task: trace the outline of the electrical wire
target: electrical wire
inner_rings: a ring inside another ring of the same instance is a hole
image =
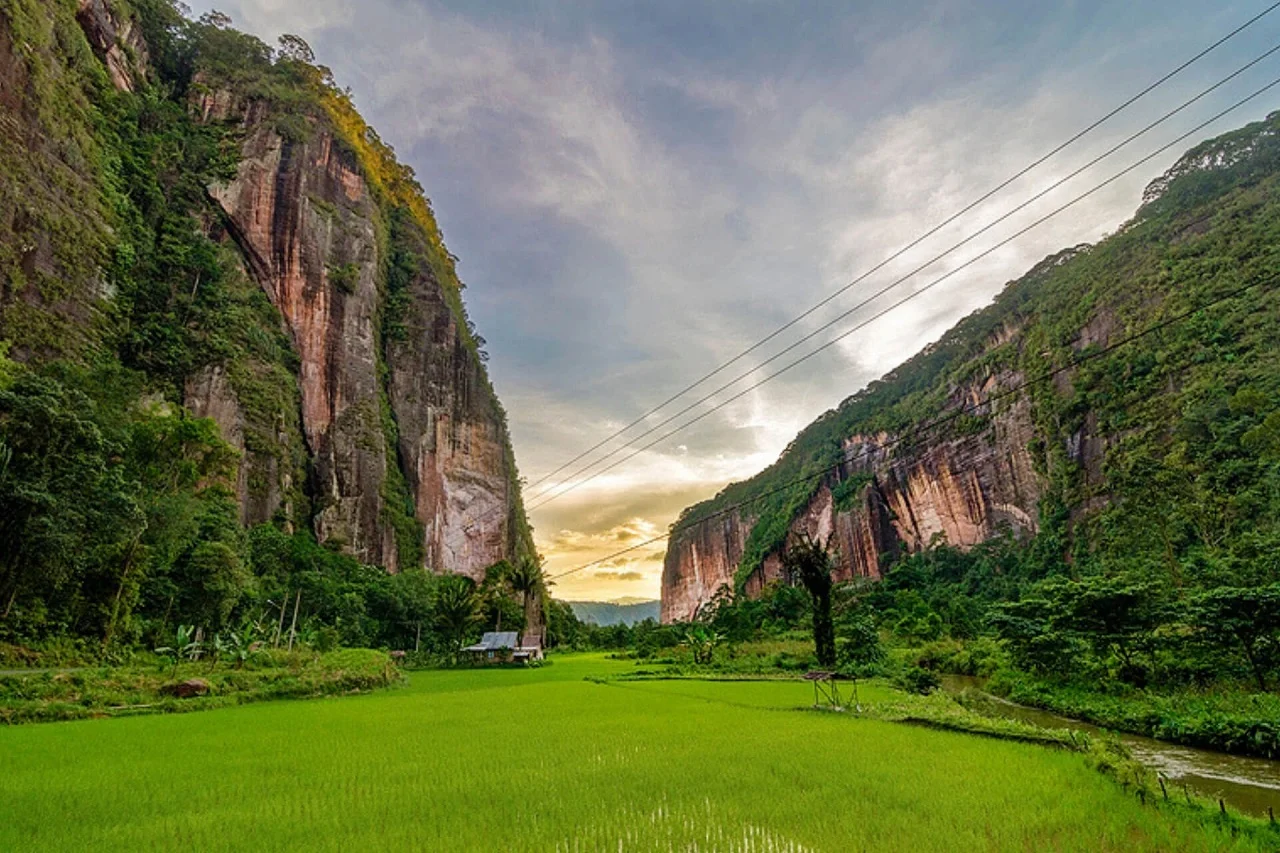
[[[921,425],[886,443],[875,447],[875,452],[883,453],[909,440],[1022,391],[1034,384],[1050,381],[1063,373],[1240,296],[1258,286],[1276,284],[1277,278],[1273,277],[1243,285],[1198,306],[1155,323],[1143,330],[1098,349],[1087,352],[1063,365],[991,395],[976,403],[963,405],[954,411]],[[838,462],[821,470],[794,479],[754,496],[698,518],[676,523],[667,533],[636,544],[603,557],[549,577],[548,581],[554,581],[672,538],[680,532],[734,512],[798,485],[810,482],[836,472],[845,466],[866,458],[871,454],[868,450],[856,456],[843,458]]]
[[[1087,135],[1112,119],[1205,57],[1279,8],[1277,1],[1220,38],[1057,146],[861,274],[844,286],[821,300],[799,315],[652,408],[625,426],[532,483],[528,488],[536,488],[632,429],[697,387],[795,326],[851,289],[993,197]]]
[[[530,512],[575,490],[633,459],[640,454],[720,410],[781,375],[791,370],[905,304],[930,291],[935,287],[1147,163],[1234,111],[1249,103],[1280,84],[1279,77],[1271,82],[1112,176],[917,290],[809,352],[675,428],[582,480],[568,484],[551,496],[529,506]],[[780,356],[808,341],[908,279],[910,275],[896,281],[781,352]],[[635,440],[651,434],[753,374],[752,370],[727,383],[654,427]],[[1279,44],[1255,61],[1250,66],[1280,49]],[[632,446],[633,442],[620,449]]]

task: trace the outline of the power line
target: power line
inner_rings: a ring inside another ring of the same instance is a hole
[[[996,195],[1122,112],[1280,7],[1280,2],[1276,2],[1225,35],[1056,147],[886,258],[785,324],[610,435],[531,484],[530,488],[535,488],[627,432],[684,395],[798,324],[854,287]],[[535,495],[535,501],[544,495]]]
[[[536,509],[596,479],[630,460],[659,443],[675,435],[810,359],[905,304],[915,299],[1006,245],[1036,228],[1167,151],[1200,131],[1280,84],[1280,77],[1161,147],[1082,194],[968,260],[924,286],[843,332],[820,346],[717,404],[700,414],[584,479],[570,484],[566,487],[530,506],[530,510]],[[931,262],[892,283],[805,337],[793,344],[762,364],[767,364],[818,335],[907,280],[935,261]],[[618,450],[632,446],[634,442],[654,432],[701,405],[754,373],[757,368],[739,376],[658,424]],[[1030,200],[984,228],[984,231],[1041,197],[1042,193]],[[1222,84],[1221,82],[1168,115],[1174,114]],[[1278,45],[1245,67],[1249,67],[1280,49]],[[1154,124],[1137,134],[1146,133]],[[1232,77],[1242,72],[1241,68]],[[1117,148],[1131,141],[1135,136]],[[968,242],[971,237],[962,242]]]
[[[1139,332],[1094,351],[1089,352],[1058,367],[996,393],[989,395],[980,402],[963,405],[956,410],[919,426],[896,438],[874,449],[878,452],[883,452],[922,434],[1022,391],[1034,384],[1051,380],[1065,372],[1233,299],[1258,286],[1276,284],[1277,278],[1255,281],[1232,290],[1210,301],[1156,323]],[[699,518],[675,524],[667,533],[628,547],[601,558],[550,577],[549,581],[557,580],[668,539],[685,530],[729,514],[771,496],[839,471],[842,467],[869,457],[870,451],[864,451],[856,456],[843,458],[838,462],[821,470],[796,478],[748,499],[733,504]]]
[[[584,473],[703,404],[739,382],[751,376],[755,371],[794,350],[934,264],[1065,184],[1200,100],[1273,54],[1280,50],[1278,44],[1229,75],[1110,149],[997,218],[943,252],[872,294],[812,332],[793,343],[750,370],[738,376],[600,458],[570,475],[570,479]],[[547,490],[529,509],[536,509],[617,466],[611,465],[589,478],[556,493],[557,486]],[[966,267],[962,266],[942,278],[946,278]],[[759,383],[746,390],[752,390],[764,383]],[[635,458],[635,453],[625,459]]]

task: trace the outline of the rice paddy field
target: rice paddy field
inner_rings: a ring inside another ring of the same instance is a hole
[[[1184,808],[1145,806],[1073,752],[810,710],[812,690],[805,682],[589,682],[583,678],[629,671],[629,664],[581,654],[539,669],[411,673],[407,686],[370,695],[251,705],[192,714],[41,724],[0,729],[0,850],[217,850],[736,851],[985,850],[1178,851],[1276,849],[1260,834],[1239,833]]]

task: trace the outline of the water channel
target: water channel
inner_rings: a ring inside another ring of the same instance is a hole
[[[1266,818],[1271,808],[1280,816],[1280,761],[1240,756],[1174,744],[1138,735],[1113,732],[1135,758],[1171,782],[1170,797],[1179,794],[1184,784],[1191,793],[1215,800],[1222,799],[1228,808],[1257,817]],[[1093,734],[1104,732],[1100,727],[1045,711],[1012,703],[992,696],[991,712],[1006,718],[1030,723],[1045,728],[1066,729]],[[943,688],[956,694],[966,689],[984,690],[984,679],[965,676],[943,676]]]

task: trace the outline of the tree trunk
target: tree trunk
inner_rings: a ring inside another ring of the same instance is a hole
[[[283,625],[287,608],[287,591],[286,595],[282,597],[282,601],[280,605],[280,613],[277,628],[273,640],[273,648],[278,648],[279,641],[283,633]]]
[[[1244,654],[1261,692],[1267,692],[1267,687],[1264,670],[1256,659],[1256,655],[1253,648],[1253,645],[1242,640],[1241,643]]]
[[[133,565],[134,558],[140,541],[140,536],[134,539],[129,548],[114,600],[110,618],[105,633],[103,644],[104,648],[109,647],[114,635],[119,612],[120,604],[125,586]]]
[[[816,653],[819,665],[829,668],[836,667],[836,650],[834,628],[831,612],[831,601],[829,593],[813,596],[813,628]]]
[[[293,613],[290,631],[288,650],[291,652],[295,641],[298,612],[300,601],[301,589],[299,589],[295,600],[295,607]]]

